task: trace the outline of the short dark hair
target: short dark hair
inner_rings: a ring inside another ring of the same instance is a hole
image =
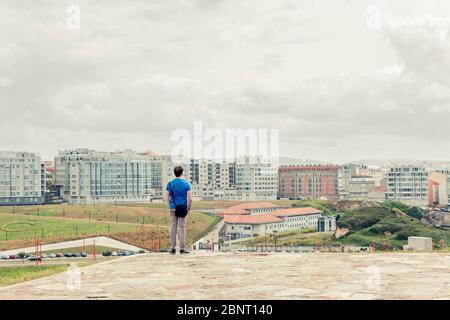
[[[184,170],[183,167],[179,166],[176,166],[174,169],[174,173],[176,177],[180,177],[183,173]]]

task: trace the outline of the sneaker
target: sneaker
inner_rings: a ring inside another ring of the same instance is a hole
[[[185,250],[180,250],[180,254],[188,254],[189,252]]]
[[[170,254],[175,255],[176,254],[176,250],[174,249],[173,248],[170,252]]]

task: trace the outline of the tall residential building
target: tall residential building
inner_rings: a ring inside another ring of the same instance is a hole
[[[227,162],[228,161],[214,162],[213,160],[197,159],[191,159],[187,165],[186,178],[192,185],[192,194],[195,199],[212,200],[239,200],[246,201],[276,199],[277,191],[277,169],[270,164],[265,162],[260,159],[247,157],[238,160]]]
[[[0,152],[0,205],[16,205],[43,204],[45,200],[45,167],[40,158],[37,154],[26,152]]]
[[[375,187],[387,187],[387,181],[388,169],[386,168],[377,167],[373,166],[368,166],[366,167],[362,167],[358,168],[358,175],[361,176],[368,176],[372,177],[374,181]]]
[[[232,199],[245,201],[247,200],[251,201],[256,200],[274,200],[277,198],[278,182],[278,175],[277,168],[270,163],[258,158],[245,157],[237,160],[233,163],[234,169],[234,175],[232,179],[235,183],[234,188],[236,192],[236,197],[231,197]]]
[[[354,164],[345,164],[338,167],[338,188],[339,198],[342,199],[348,199],[350,195],[350,179],[358,174],[358,165]]]
[[[360,175],[356,176],[351,176],[349,183],[349,197],[348,195],[349,200],[360,201],[364,200],[368,200],[370,193],[374,191],[375,185],[375,181],[373,177],[367,176],[363,176]]]
[[[158,156],[151,154],[140,154],[130,150],[111,152],[102,152],[85,149],[78,149],[74,150],[61,151],[55,159],[56,183],[61,186],[61,194],[66,202],[78,204],[124,202],[143,202],[155,199],[162,199],[163,193],[163,187],[170,177],[172,166],[169,162],[171,158],[164,156]]]
[[[396,167],[389,168],[388,179],[388,186],[387,199],[404,202],[405,204],[417,206],[424,206],[428,204],[428,172],[424,167],[410,166],[400,166]]]
[[[445,206],[450,204],[450,172],[447,170],[438,170],[430,173],[428,186],[429,190],[429,200],[428,202],[430,206],[438,205]]]
[[[338,166],[332,165],[304,165],[300,166],[281,166],[279,169],[279,188],[278,197],[281,198],[297,199],[310,198],[316,199],[320,198],[335,199],[338,197]]]

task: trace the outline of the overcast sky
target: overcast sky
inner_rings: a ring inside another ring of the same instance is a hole
[[[151,150],[163,154],[172,151],[171,132],[178,128],[191,129],[195,120],[201,120],[205,128],[280,128],[280,155],[334,162],[363,159],[401,158],[450,160],[450,2],[446,0],[396,0],[376,1],[354,0],[248,0],[75,1],[0,0],[0,150],[22,150],[39,152],[45,159],[51,159],[59,149],[85,147],[106,150],[122,149]],[[66,10],[75,4],[81,11],[80,29],[73,29],[73,14]]]

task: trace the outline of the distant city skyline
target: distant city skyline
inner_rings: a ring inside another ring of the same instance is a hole
[[[334,1],[278,0],[245,1],[217,0],[135,1],[131,4],[116,0],[92,2],[87,0],[57,1],[45,3],[28,2],[26,10],[18,1],[5,0],[0,6],[0,150],[38,152],[44,160],[52,160],[60,149],[86,148],[108,151],[122,149],[151,150],[159,154],[171,154],[171,132],[180,128],[190,129],[194,121],[200,120],[209,128],[280,129],[280,156],[334,163],[354,162],[363,159],[421,159],[450,160],[449,130],[450,114],[450,2],[441,0],[338,0]]]

